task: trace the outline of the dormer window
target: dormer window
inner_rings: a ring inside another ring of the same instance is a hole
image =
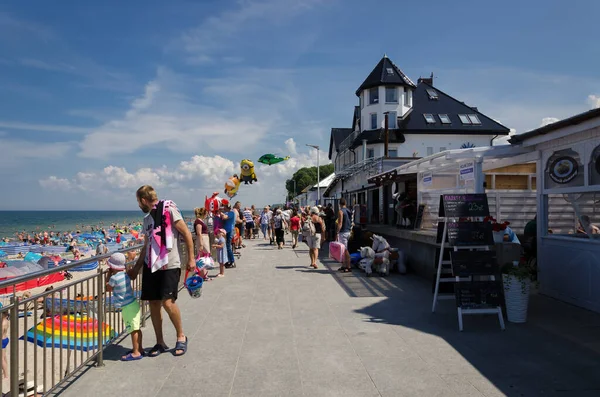
[[[481,125],[481,122],[477,115],[473,114],[460,114],[458,115],[461,121],[464,125]]]
[[[435,118],[433,114],[425,114],[423,115],[428,125],[429,124],[435,124],[436,122]]]
[[[386,68],[387,74],[389,75],[393,75],[394,73],[394,72],[393,68]]]
[[[446,114],[440,114],[438,115],[443,125],[444,124],[451,124],[451,121],[448,115]]]
[[[462,123],[463,124],[468,125],[472,124],[472,123],[468,116],[464,114],[458,114],[459,118]]]
[[[396,87],[386,87],[386,103],[398,103],[398,88]]]
[[[439,99],[438,92],[433,89],[429,88],[425,91],[427,91],[429,98],[429,99],[434,100],[435,100]]]
[[[378,87],[374,87],[369,90],[369,103],[370,105],[379,103],[379,91]]]
[[[408,107],[412,106],[410,104],[410,92],[409,90],[405,90],[404,95],[404,106]]]
[[[481,123],[477,115],[473,114],[470,114],[468,115],[469,119],[473,125],[480,125]]]

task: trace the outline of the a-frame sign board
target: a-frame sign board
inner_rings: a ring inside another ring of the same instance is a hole
[[[494,243],[491,225],[481,219],[489,215],[489,208],[486,194],[449,194],[440,196],[439,217],[444,218],[443,225],[438,225],[438,241],[440,248],[432,308],[432,312],[435,312],[437,301],[441,299],[456,299],[459,328],[462,332],[463,326],[462,316],[468,314],[498,314],[501,329],[505,329],[501,306],[501,286],[498,267],[495,254],[490,248]],[[455,293],[451,296],[443,296],[439,294],[439,282],[447,282],[454,283]],[[452,264],[452,277],[443,277],[442,272],[443,264]],[[452,248],[450,262],[444,261],[444,248]]]

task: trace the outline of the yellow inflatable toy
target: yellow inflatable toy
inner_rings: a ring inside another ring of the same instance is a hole
[[[237,174],[234,174],[233,176],[229,178],[227,182],[225,184],[225,188],[224,193],[230,198],[234,198],[232,197],[236,196],[238,190],[241,182]]]
[[[241,170],[241,180],[246,184],[250,183],[252,185],[253,181],[257,181],[256,175],[255,174],[254,165],[252,161],[248,159],[243,159],[240,164]]]

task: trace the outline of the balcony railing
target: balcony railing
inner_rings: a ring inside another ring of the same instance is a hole
[[[68,377],[83,367],[93,362],[98,366],[103,366],[103,349],[124,335],[125,328],[122,322],[120,309],[115,308],[111,294],[105,290],[105,279],[106,269],[102,269],[102,262],[108,258],[108,254],[75,262],[65,265],[1,281],[0,290],[10,292],[1,297],[7,304],[0,308],[0,315],[8,320],[9,330],[9,345],[1,352],[9,356],[9,381],[0,383],[0,395],[4,395],[9,388],[11,395],[31,395],[26,390],[35,390],[40,396],[54,390]],[[59,272],[67,273],[74,268],[90,264],[99,261],[96,273],[80,276],[75,280],[32,295],[17,291],[19,285],[43,277],[54,275]],[[121,250],[130,260],[126,265],[131,265],[136,261],[142,246],[140,245]],[[131,283],[136,296],[140,295],[141,275]],[[149,312],[146,304],[142,304],[142,327]]]
[[[343,152],[347,150],[351,147],[353,143],[360,133],[360,131],[353,131],[347,138],[343,140],[339,147],[337,151],[339,153]]]

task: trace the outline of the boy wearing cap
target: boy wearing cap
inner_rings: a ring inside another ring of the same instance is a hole
[[[144,352],[142,345],[142,333],[140,329],[141,321],[141,311],[140,306],[134,295],[131,283],[131,279],[125,271],[125,267],[126,259],[123,253],[117,252],[112,254],[108,260],[108,264],[109,268],[107,278],[106,290],[112,293],[113,303],[116,308],[121,308],[122,316],[127,332],[131,333],[132,341],[132,351],[121,357],[121,361],[134,361],[143,358]]]

